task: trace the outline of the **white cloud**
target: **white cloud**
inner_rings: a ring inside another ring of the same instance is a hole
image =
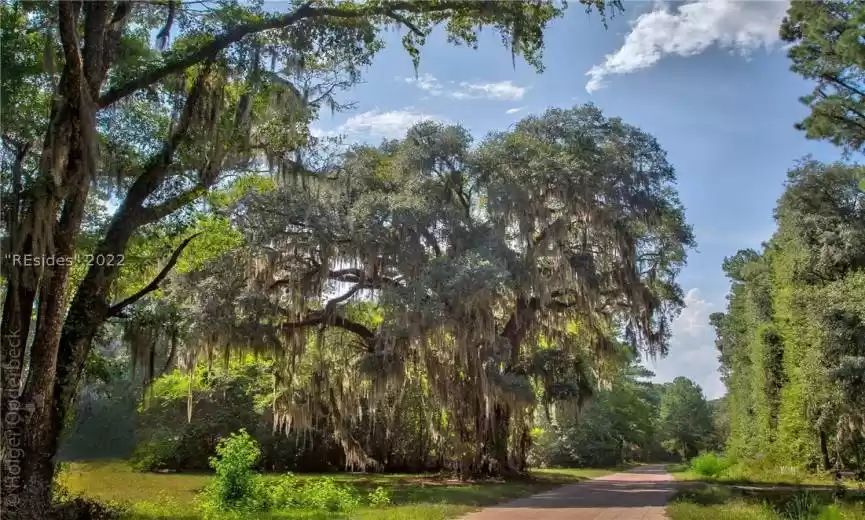
[[[405,77],[403,78],[397,77],[397,79],[401,79],[407,83],[416,85],[419,88],[433,95],[442,95],[444,91],[443,87],[439,81],[433,75],[426,73],[417,77]]]
[[[417,77],[396,78],[416,86],[420,89],[434,96],[442,96],[457,99],[481,99],[505,101],[514,101],[522,99],[528,89],[517,85],[509,80],[497,82],[476,83],[463,81],[456,85],[453,81],[444,84],[431,74],[426,73]]]
[[[652,11],[641,15],[634,21],[630,32],[619,50],[606,56],[602,64],[592,67],[587,73],[590,78],[585,88],[590,93],[603,87],[605,77],[614,74],[624,74],[652,66],[667,55],[690,56],[698,54],[715,45],[746,54],[760,47],[771,48],[778,40],[779,26],[788,7],[788,0],[745,1],[735,0],[691,0],[673,10],[662,2],[657,2]]]
[[[515,114],[525,109],[525,107],[514,107],[516,108],[511,108],[507,110],[506,109],[506,114]]]
[[[401,138],[411,126],[422,121],[429,120],[446,121],[443,117],[418,112],[410,107],[400,110],[383,112],[376,109],[353,116],[339,126],[336,133],[345,134],[364,134],[387,138]]]
[[[326,130],[312,125],[309,129],[310,135],[317,138],[321,138],[334,137],[338,135],[338,132],[331,130]]]
[[[711,328],[708,319],[713,304],[704,299],[700,299],[700,292],[698,288],[693,288],[687,291],[684,299],[685,307],[679,316],[672,324],[672,329],[674,336],[685,335],[691,337],[698,337]]]
[[[701,297],[699,289],[693,288],[687,291],[685,298],[685,307],[680,315],[672,324],[672,336],[669,356],[656,362],[651,368],[656,372],[656,381],[672,381],[675,377],[684,376],[700,385],[708,399],[714,399],[722,396],[726,392],[719,373],[718,355],[714,342],[714,331],[709,322],[709,315],[716,310],[714,304]]]
[[[459,84],[463,90],[455,92],[455,97],[459,99],[468,98],[481,98],[497,100],[517,100],[522,99],[527,89],[516,85],[509,80],[495,83],[473,83],[463,82]]]

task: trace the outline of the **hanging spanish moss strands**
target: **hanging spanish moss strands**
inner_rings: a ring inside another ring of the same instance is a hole
[[[580,409],[604,381],[605,363],[617,363],[625,349],[663,355],[666,349],[667,323],[682,304],[675,277],[692,240],[678,204],[664,199],[673,178],[656,145],[637,129],[603,117],[591,106],[525,119],[510,133],[493,135],[474,149],[465,130],[426,122],[413,127],[403,141],[350,149],[329,163],[332,169],[303,181],[287,176],[275,191],[250,193],[237,203],[233,222],[246,238],[244,246],[194,272],[179,276],[168,292],[187,309],[188,326],[180,344],[209,360],[218,351],[225,361],[242,350],[273,357],[273,415],[275,432],[331,431],[350,469],[375,469],[386,463],[387,454],[371,453],[372,439],[388,436],[406,398],[425,403],[418,421],[430,443],[447,448],[448,463],[464,476],[523,471],[535,414]],[[266,161],[278,169],[284,155],[273,149]]]

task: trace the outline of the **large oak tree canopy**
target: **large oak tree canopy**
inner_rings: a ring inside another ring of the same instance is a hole
[[[375,465],[349,433],[361,402],[375,401],[411,374],[423,373],[439,403],[457,423],[466,454],[458,469],[470,473],[524,468],[529,411],[538,404],[581,401],[586,395],[584,360],[615,356],[620,344],[654,355],[666,354],[670,322],[683,304],[676,277],[694,240],[674,188],[674,173],[657,141],[638,129],[587,106],[527,118],[507,132],[492,134],[475,147],[465,129],[428,122],[415,125],[402,140],[351,148],[316,177],[277,190],[251,192],[233,208],[234,223],[246,234],[245,246],[194,274],[177,279],[176,297],[190,306],[197,328],[186,340],[188,348],[204,350],[249,348],[276,353],[284,361],[276,413],[286,426],[309,427],[325,417],[354,465]],[[325,334],[336,334],[352,354],[344,371],[319,370],[311,380],[294,369]],[[358,379],[344,377],[349,369]]]
[[[77,387],[93,338],[105,321],[156,288],[187,244],[190,209],[206,210],[201,197],[228,181],[268,167],[286,174],[298,171],[297,149],[313,142],[307,127],[321,107],[341,108],[333,94],[357,82],[360,72],[383,45],[382,30],[397,25],[407,32],[402,42],[417,64],[419,49],[435,26],[443,25],[450,42],[475,46],[479,28],[488,27],[499,33],[512,52],[540,69],[544,28],[564,11],[552,1],[509,2],[448,0],[425,2],[288,1],[272,12],[260,1],[217,0],[201,2],[159,1],[65,1],[2,4],[2,138],[3,252],[18,255],[69,257],[83,251],[104,259],[125,254],[131,245],[163,225],[173,231],[177,250],[149,284],[117,283],[130,272],[145,271],[140,265],[100,262],[80,268],[3,264],[4,294],[2,330],[3,353],[17,352],[17,338],[25,338],[27,359],[3,370],[0,414],[6,414],[13,400],[28,410],[18,425],[3,429],[3,464],[20,464],[20,481],[5,484],[3,514],[45,518],[58,438]],[[608,5],[621,8],[617,1],[586,0],[583,5],[603,12]],[[17,462],[10,458],[13,436],[27,455]],[[19,497],[27,505],[11,510],[5,497]],[[109,197],[117,210],[109,214],[105,202]]]

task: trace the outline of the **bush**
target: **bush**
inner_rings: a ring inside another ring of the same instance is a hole
[[[337,484],[332,478],[322,478],[309,481],[299,490],[298,505],[302,508],[332,512],[350,512],[360,506],[360,500],[356,492],[350,486]]]
[[[731,466],[731,462],[727,459],[714,453],[706,453],[692,459],[690,465],[690,469],[694,472],[704,477],[714,478],[719,476]]]
[[[369,505],[373,507],[385,507],[391,505],[391,492],[381,487],[377,487],[375,490],[369,493],[368,498]]]
[[[300,506],[299,496],[300,484],[297,478],[293,474],[289,473],[276,479],[259,476],[256,481],[256,495],[261,508],[268,511],[292,509]]]
[[[259,444],[242,428],[241,430],[220,441],[216,449],[216,456],[210,458],[210,465],[215,471],[215,477],[205,490],[203,503],[206,510],[225,511],[239,509],[256,509],[258,483],[253,469],[260,455]]]
[[[175,437],[167,430],[156,430],[147,441],[143,442],[136,447],[130,459],[131,466],[137,471],[156,471],[174,467],[176,463],[177,442]]]
[[[245,430],[241,430],[220,441],[216,449],[216,456],[210,458],[210,463],[216,474],[200,497],[199,508],[206,518],[226,518],[234,515],[243,518],[259,512],[299,509],[346,513],[357,509],[361,504],[361,499],[357,491],[351,486],[337,483],[331,478],[310,479],[302,483],[290,473],[276,479],[265,477],[254,472],[254,467],[260,456],[259,445]],[[368,495],[368,502],[375,507],[384,507],[391,503],[391,492],[379,486]]]
[[[128,512],[124,505],[114,502],[103,502],[71,493],[64,485],[56,480],[52,484],[52,501],[50,518],[57,520],[118,520],[126,516]]]

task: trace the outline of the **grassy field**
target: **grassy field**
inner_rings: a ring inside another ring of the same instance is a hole
[[[506,482],[494,481],[467,483],[451,480],[435,475],[378,475],[342,473],[326,475],[339,482],[349,484],[365,492],[379,486],[391,489],[393,505],[383,509],[362,509],[350,515],[352,519],[382,519],[441,520],[456,517],[484,506],[535,493],[557,486],[603,475],[615,471],[610,469],[544,469],[533,471],[531,480]],[[125,504],[131,512],[129,518],[137,520],[175,519],[182,520],[197,520],[201,517],[195,511],[195,495],[205,486],[211,477],[206,474],[162,474],[133,472],[124,461],[71,462],[62,469],[60,481],[70,492],[105,501]],[[295,519],[342,518],[330,513],[288,512],[261,516],[262,519]],[[305,475],[299,478],[313,478],[321,475]]]
[[[667,509],[670,520],[865,520],[865,495],[850,491],[842,498],[837,498],[832,491],[816,491],[805,488],[797,489],[743,489],[732,486],[715,484],[703,485],[695,483],[679,492]]]

